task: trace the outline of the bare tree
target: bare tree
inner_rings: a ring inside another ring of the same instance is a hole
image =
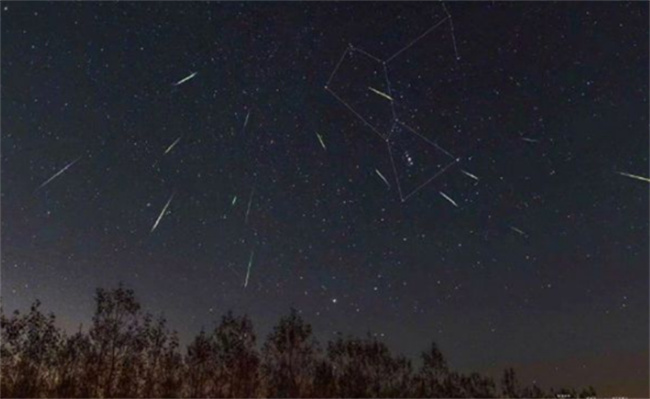
[[[40,311],[40,302],[36,301],[25,315],[17,311],[6,317],[0,308],[0,388],[2,397],[324,397],[482,397],[548,397],[564,394],[574,397],[595,397],[597,392],[591,387],[580,390],[564,388],[547,393],[537,386],[520,386],[513,368],[505,369],[498,394],[493,380],[477,373],[463,374],[449,370],[446,360],[434,342],[422,355],[422,367],[414,374],[410,361],[402,356],[394,356],[386,345],[371,335],[361,338],[340,338],[328,343],[325,353],[320,350],[312,334],[312,329],[294,309],[282,318],[263,344],[261,357],[256,348],[256,338],[251,320],[246,316],[236,317],[230,312],[223,316],[219,325],[209,334],[202,330],[188,346],[184,357],[179,351],[179,341],[175,332],[170,332],[163,316],[156,318],[142,312],[132,290],[120,286],[110,290],[98,289],[95,296],[95,313],[87,333],[81,328],[70,337],[56,327],[54,314],[46,315]]]
[[[411,375],[412,371],[410,361],[402,357],[393,357],[386,345],[368,334],[365,339],[352,338],[344,339],[340,338],[328,345],[328,358],[332,364],[339,395],[346,397],[393,397],[410,396]]]
[[[55,315],[45,316],[40,310],[41,301],[36,301],[31,307],[29,313],[22,315],[16,311],[9,319],[3,315],[1,320],[2,326],[2,391],[13,397],[35,397],[49,395],[54,389],[54,382],[57,378],[56,369],[58,347],[61,339],[61,334],[55,326]]]
[[[222,317],[220,324],[213,334],[215,349],[216,372],[213,376],[214,396],[219,397],[254,397],[258,386],[258,368],[260,360],[255,347],[256,337],[253,331],[252,323],[248,317],[234,317],[231,311]]]
[[[195,398],[208,396],[210,376],[215,372],[213,368],[215,356],[215,349],[213,343],[203,330],[199,334],[188,347],[185,359],[186,366],[186,380],[189,385],[188,390],[189,397]]]
[[[312,329],[310,325],[306,324],[295,309],[291,309],[290,314],[282,318],[267,339],[262,350],[262,370],[267,389],[267,396],[284,397],[298,397],[307,396],[312,385],[313,374],[316,362],[315,357],[317,353],[317,344],[312,335]]]

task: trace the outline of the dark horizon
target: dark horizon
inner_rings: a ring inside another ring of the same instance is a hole
[[[317,339],[326,341],[337,334],[362,336],[370,330],[394,352],[412,358],[434,340],[456,370],[497,374],[512,364],[530,384],[534,379],[550,386],[594,386],[600,395],[649,396],[650,175],[648,2],[464,2],[296,3],[252,2],[133,2],[109,3],[1,2],[1,291],[3,310],[27,309],[36,298],[59,317],[57,323],[70,332],[89,324],[94,310],[90,300],[96,287],[115,287],[119,281],[134,289],[146,310],[164,314],[186,343],[227,310],[250,316],[262,337],[293,307],[312,325]]]
[[[176,331],[168,325],[164,315],[154,315],[142,308],[134,291],[120,283],[117,288],[97,288],[94,298],[94,312],[91,324],[72,333],[56,329],[56,314],[43,312],[40,301],[35,301],[27,312],[0,313],[2,391],[6,397],[422,397],[595,398],[598,394],[593,387],[549,387],[535,380],[531,383],[523,382],[512,367],[503,368],[497,378],[472,371],[467,373],[456,371],[434,340],[413,359],[392,353],[378,335],[369,333],[361,337],[338,334],[324,342],[315,338],[311,325],[293,308],[281,318],[266,337],[258,337],[253,321],[247,316],[227,311],[213,328],[204,328],[187,343],[180,342]]]
[[[614,397],[643,398],[647,389],[646,379],[643,374],[643,369],[646,365],[647,353],[630,352],[621,354],[611,359],[617,368],[604,371],[599,369],[596,379],[585,366],[601,362],[600,357],[595,354],[583,358],[553,359],[544,362],[507,362],[480,367],[473,367],[461,364],[451,356],[445,359],[451,371],[467,374],[477,373],[496,382],[497,390],[504,371],[511,368],[516,372],[520,386],[537,386],[547,393],[551,389],[558,391],[563,388],[579,390],[594,387],[598,397]],[[322,349],[326,349],[326,342],[340,338],[364,338],[371,337],[383,343],[395,356],[407,358],[415,369],[422,366],[421,355],[425,348],[406,353],[385,340],[382,334],[368,330],[361,334],[345,334],[339,331],[328,332],[320,331],[313,331],[313,337]],[[178,336],[182,355],[188,346],[203,331],[209,334],[217,328],[222,317],[232,311],[230,308],[212,311],[212,318],[207,318],[197,331],[189,331],[169,323],[168,328]],[[46,304],[36,298],[31,303],[39,302],[39,308],[44,315],[54,314],[56,318],[54,325],[70,336],[79,332],[88,333],[92,325],[91,317],[77,325],[68,324],[65,320],[65,316],[54,311]],[[259,328],[255,320],[251,319],[253,328],[257,335],[256,350],[261,350],[264,341],[272,331],[273,326]],[[164,311],[151,312],[146,303],[142,303],[136,292],[136,299],[141,303],[143,312],[170,321]],[[84,307],[90,309],[90,315],[96,309],[91,299],[92,295],[90,292]],[[435,342],[441,352],[447,355],[446,345]],[[233,316],[250,318],[248,314],[235,312]],[[13,309],[23,314],[28,313],[30,307],[22,309]],[[282,318],[290,314],[292,307],[278,317]],[[3,309],[5,316],[10,316],[12,312]],[[1,295],[0,305],[4,304]],[[132,288],[126,283],[125,288]]]

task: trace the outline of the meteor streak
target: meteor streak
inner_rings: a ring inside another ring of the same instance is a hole
[[[375,169],[375,170],[378,175],[385,183],[389,188],[391,187],[388,181],[384,176],[379,170]]]
[[[521,137],[521,140],[532,143],[536,143],[540,141],[538,139],[534,139],[525,137]]]
[[[389,101],[393,101],[393,98],[387,94],[375,89],[371,87],[369,87],[367,88],[376,94],[389,100]]]
[[[152,228],[150,232],[153,232],[157,227],[159,223],[164,215],[174,196],[174,194],[172,194],[160,213]]]
[[[321,145],[324,150],[327,150],[326,146],[320,134],[316,132],[317,137]]]
[[[250,113],[251,113],[250,110],[249,110],[246,116],[242,130],[242,134],[244,132],[249,121]]]
[[[245,224],[247,224],[248,218],[251,208],[252,201],[255,189],[253,188],[250,195],[246,213],[245,218]]]
[[[65,166],[60,170],[48,179],[38,187],[35,191],[36,191],[42,188],[48,184],[63,173],[69,168],[77,162],[81,157],[79,157]]]
[[[248,284],[252,264],[254,255],[254,250],[252,251],[249,259],[247,271],[244,284],[244,288],[246,288]]]
[[[182,136],[179,136],[166,150],[164,153],[164,155],[168,153],[175,147],[177,143],[181,140]]]
[[[454,200],[444,193],[440,191],[440,195],[442,196],[448,201],[456,207],[458,207],[458,205]]]
[[[190,80],[196,76],[198,72],[193,72],[193,73],[189,75],[184,78],[173,84],[174,86],[178,86]]]
[[[462,169],[460,171],[467,176],[477,181],[479,181],[479,178],[476,176]]]
[[[527,234],[521,230],[516,227],[512,226],[510,226],[510,230],[511,229],[519,234],[523,236],[526,236]]]
[[[623,176],[629,177],[635,179],[643,181],[650,183],[650,178],[645,177],[627,173],[623,172],[616,172],[619,174]]]

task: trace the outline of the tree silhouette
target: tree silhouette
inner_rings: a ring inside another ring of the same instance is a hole
[[[450,370],[446,360],[434,342],[421,354],[422,364],[416,371],[408,358],[393,355],[385,344],[370,334],[363,338],[338,338],[328,343],[325,350],[320,350],[311,328],[294,309],[279,321],[258,352],[252,321],[246,316],[236,316],[231,312],[226,313],[211,334],[203,330],[189,343],[185,355],[181,354],[177,333],[169,330],[165,318],[143,313],[133,291],[120,285],[112,290],[98,289],[95,295],[95,312],[87,332],[81,328],[70,336],[56,327],[54,314],[44,315],[37,300],[25,315],[17,311],[6,317],[0,306],[0,378],[0,397],[259,397],[479,397],[536,398],[566,395],[573,397],[596,397],[593,387],[580,389],[564,388],[547,392],[536,386],[520,386],[513,368],[505,369],[498,388],[492,379],[476,373],[463,374]]]
[[[215,389],[213,393],[217,397],[250,397],[254,396],[258,380],[258,368],[260,360],[255,348],[256,340],[251,320],[245,316],[237,318],[229,311],[222,319],[221,323],[214,333],[216,362],[216,371],[213,375]]]
[[[411,380],[411,363],[403,357],[393,358],[385,344],[369,335],[364,339],[351,338],[347,339],[340,338],[328,345],[327,355],[333,366],[336,385],[340,394],[345,397],[392,397],[409,396],[409,388]]]
[[[3,314],[1,319],[2,327],[2,391],[17,397],[34,397],[48,395],[53,388],[53,382],[48,373],[57,366],[57,351],[61,335],[55,326],[55,315],[45,316],[40,310],[41,301],[36,301],[31,307],[29,313],[22,315],[16,311],[11,319],[6,319]]]
[[[422,352],[421,356],[422,360],[422,366],[419,372],[414,379],[414,395],[420,397],[441,397],[445,391],[444,379],[448,376],[449,372],[446,361],[434,341],[427,352]]]
[[[209,387],[208,386],[209,378],[213,371],[212,367],[215,355],[214,345],[203,330],[199,334],[188,347],[187,354],[185,361],[187,366],[186,371],[186,378],[189,383],[189,397],[207,397]]]
[[[517,378],[515,372],[513,368],[509,368],[504,371],[501,382],[502,390],[502,396],[505,398],[519,398],[519,388]]]
[[[291,309],[289,315],[280,319],[279,323],[267,339],[262,350],[262,370],[264,379],[267,386],[267,395],[278,397],[301,397],[310,395],[309,389],[316,364],[315,359],[318,349],[317,344],[312,335],[312,329],[310,325],[306,324],[295,309]]]
[[[59,366],[58,371],[60,375],[60,379],[54,396],[65,397],[84,397],[91,396],[89,386],[84,379],[84,372],[89,366],[88,361],[90,358],[90,342],[88,336],[80,331],[70,337],[65,337],[59,349]]]
[[[140,313],[140,305],[136,300],[133,290],[124,288],[121,284],[117,289],[109,291],[99,288],[95,297],[96,307],[89,333],[91,344],[90,356],[92,361],[89,368],[89,377],[95,382],[91,392],[93,396],[112,397],[119,381],[124,390],[124,384],[133,384],[128,380],[133,377],[131,373],[125,373],[126,371],[135,372],[135,355],[137,334],[139,329]],[[131,392],[120,392],[123,394]]]

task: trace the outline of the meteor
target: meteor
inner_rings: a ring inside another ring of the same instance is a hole
[[[317,137],[321,145],[324,150],[327,150],[326,146],[320,134],[316,132]]]
[[[251,208],[252,201],[255,189],[253,188],[250,195],[246,213],[245,218],[245,224],[247,224],[248,218]]]
[[[440,191],[440,195],[442,196],[448,201],[456,207],[458,207],[458,205],[454,200],[444,193]]]
[[[387,94],[375,89],[371,87],[368,87],[368,89],[376,94],[389,100],[389,101],[393,101],[393,98]]]
[[[81,157],[79,157],[65,166],[60,170],[48,179],[38,187],[35,191],[36,191],[42,188],[48,184],[63,173],[69,168],[77,162]]]
[[[196,76],[198,72],[193,72],[193,73],[189,75],[184,78],[173,84],[174,86],[178,86],[190,80]]]
[[[629,177],[635,179],[643,181],[650,183],[650,178],[645,177],[627,173],[623,172],[616,172],[619,174],[623,176]]]
[[[516,227],[512,226],[510,226],[510,230],[511,229],[519,234],[523,236],[526,236],[527,234],[521,230]]]
[[[151,230],[150,233],[154,231],[157,227],[159,223],[164,215],[174,196],[174,194],[172,194],[160,213]]]
[[[479,178],[476,176],[462,169],[460,171],[467,176],[477,181],[479,181]]]
[[[248,284],[252,264],[254,255],[254,250],[252,251],[249,259],[247,271],[244,284],[244,288],[246,288]]]
[[[164,153],[164,155],[168,153],[175,147],[177,143],[181,140],[182,136],[180,136],[168,147]]]
[[[247,113],[242,130],[242,134],[244,132],[249,121],[250,114],[250,112],[251,114],[250,109]]]
[[[391,187],[388,181],[384,176],[379,170],[375,169],[375,170],[378,175],[385,183],[389,188]]]

